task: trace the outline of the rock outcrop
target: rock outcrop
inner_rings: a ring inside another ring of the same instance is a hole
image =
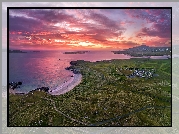
[[[10,83],[9,84],[9,88],[13,89],[14,91],[15,88],[19,88],[20,86],[21,84],[22,86],[22,82],[12,82]]]
[[[31,91],[37,91],[35,90],[41,91],[48,92],[49,88],[50,87],[42,87],[38,88],[34,90]]]

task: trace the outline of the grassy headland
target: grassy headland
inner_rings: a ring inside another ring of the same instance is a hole
[[[125,49],[122,51],[111,51],[115,54],[125,54],[135,57],[151,56],[160,56],[167,55],[171,56],[171,47],[151,47],[144,45],[140,45],[142,46],[137,46],[132,48],[126,49]]]
[[[94,62],[80,61],[71,67],[80,70],[82,76],[82,82],[72,90],[64,94],[58,96],[54,96],[41,91],[36,91],[23,95],[17,95],[9,94],[9,125],[12,126],[171,126],[171,59],[165,60],[139,59],[131,59],[129,60],[115,60]],[[150,68],[155,69],[155,74],[158,75],[151,78],[143,78],[137,77],[131,78],[127,78],[126,75],[132,74],[134,70],[129,70],[126,68]]]

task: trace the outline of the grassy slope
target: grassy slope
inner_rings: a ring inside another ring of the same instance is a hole
[[[130,60],[116,60],[101,62],[90,63],[90,62],[81,63],[76,67],[81,69],[83,77],[82,83],[69,92],[59,96],[52,96],[43,92],[34,91],[34,94],[22,95],[10,95],[10,108],[9,112],[10,122],[10,126],[74,126],[97,125],[106,126],[112,125],[129,126],[166,126],[171,125],[171,111],[170,104],[171,82],[171,60],[154,60],[132,59]],[[126,71],[120,72],[120,68],[127,67],[125,66],[142,68],[151,67],[156,69],[156,73],[160,75],[151,79],[137,78],[128,79],[122,74],[130,73]],[[147,106],[155,106],[136,112],[136,110],[146,107]],[[161,108],[160,106],[165,106],[165,108]],[[120,116],[123,118],[116,118]],[[134,113],[129,115],[128,113]]]

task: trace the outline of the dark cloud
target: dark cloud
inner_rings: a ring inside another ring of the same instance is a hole
[[[13,10],[12,12],[20,14],[23,14],[28,16],[39,20],[43,22],[44,23],[53,23],[51,24],[59,23],[64,21],[68,22],[73,23],[75,20],[74,16],[66,14],[64,9],[33,9],[35,10],[29,9],[24,9],[20,10]]]
[[[169,9],[142,9],[140,10],[127,10],[126,14],[130,15],[135,18],[140,19],[146,20],[147,23],[153,23],[152,27],[151,28],[147,28],[145,27],[141,29],[140,33],[137,34],[137,38],[139,36],[157,36],[161,38],[171,38],[171,10]]]
[[[115,21],[110,20],[109,18],[104,15],[96,13],[91,12],[93,13],[90,14],[90,18],[95,21],[98,23],[96,24],[100,24],[104,26],[105,26],[105,29],[107,27],[109,29],[115,31],[113,30],[118,30],[120,28]]]
[[[22,10],[17,9],[13,10],[10,10],[9,21],[10,36],[11,44],[15,43],[18,44],[29,44],[49,45],[49,42],[54,41],[50,46],[57,46],[61,44],[67,45],[68,43],[75,42],[76,45],[80,42],[90,42],[94,44],[102,44],[108,46],[122,47],[122,48],[135,46],[139,44],[135,43],[138,39],[135,37],[150,36],[157,36],[160,38],[165,38],[165,42],[170,39],[171,31],[171,15],[169,10],[107,10],[103,9],[99,10],[68,10],[62,9],[58,10],[54,9],[53,10],[39,9],[31,10],[33,9],[26,9]],[[125,33],[130,25],[139,26],[140,28],[136,34],[136,32],[131,34],[132,35],[131,39],[135,39],[135,42],[129,41],[124,39],[131,38]],[[145,27],[144,19],[148,23],[152,23],[152,26],[149,28]],[[139,19],[141,21],[135,21]],[[119,38],[125,36],[125,38]],[[21,31],[22,33],[18,32]],[[141,40],[138,41],[141,42]]]
[[[64,12],[60,12],[60,10],[34,10],[33,12],[29,12],[29,16],[31,16],[38,19],[45,21],[43,22],[52,23],[59,23],[64,21],[72,23],[76,20],[75,19],[72,15],[65,14]]]
[[[9,30],[12,31],[20,31],[27,32],[31,32],[38,29],[40,25],[41,27],[42,25],[42,23],[40,21],[29,18],[22,17],[16,16],[11,16],[10,14],[9,19]]]
[[[169,9],[128,9],[130,10],[126,10],[126,14],[134,18],[142,19],[145,20],[150,23],[160,23],[162,22],[163,24],[170,25],[171,23],[171,10]]]
[[[137,37],[144,36],[157,36],[161,38],[171,38],[171,28],[169,27],[167,27],[161,24],[154,24],[152,28],[145,28],[147,27],[142,28],[140,32],[136,35]]]

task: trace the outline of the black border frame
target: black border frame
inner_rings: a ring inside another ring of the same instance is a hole
[[[7,127],[53,127],[51,128],[56,127],[101,127],[99,126],[9,126],[9,10],[12,9],[170,9],[171,11],[171,126],[121,126],[124,127],[172,127],[172,7],[7,7]],[[120,126],[104,126],[107,127],[122,127]]]

